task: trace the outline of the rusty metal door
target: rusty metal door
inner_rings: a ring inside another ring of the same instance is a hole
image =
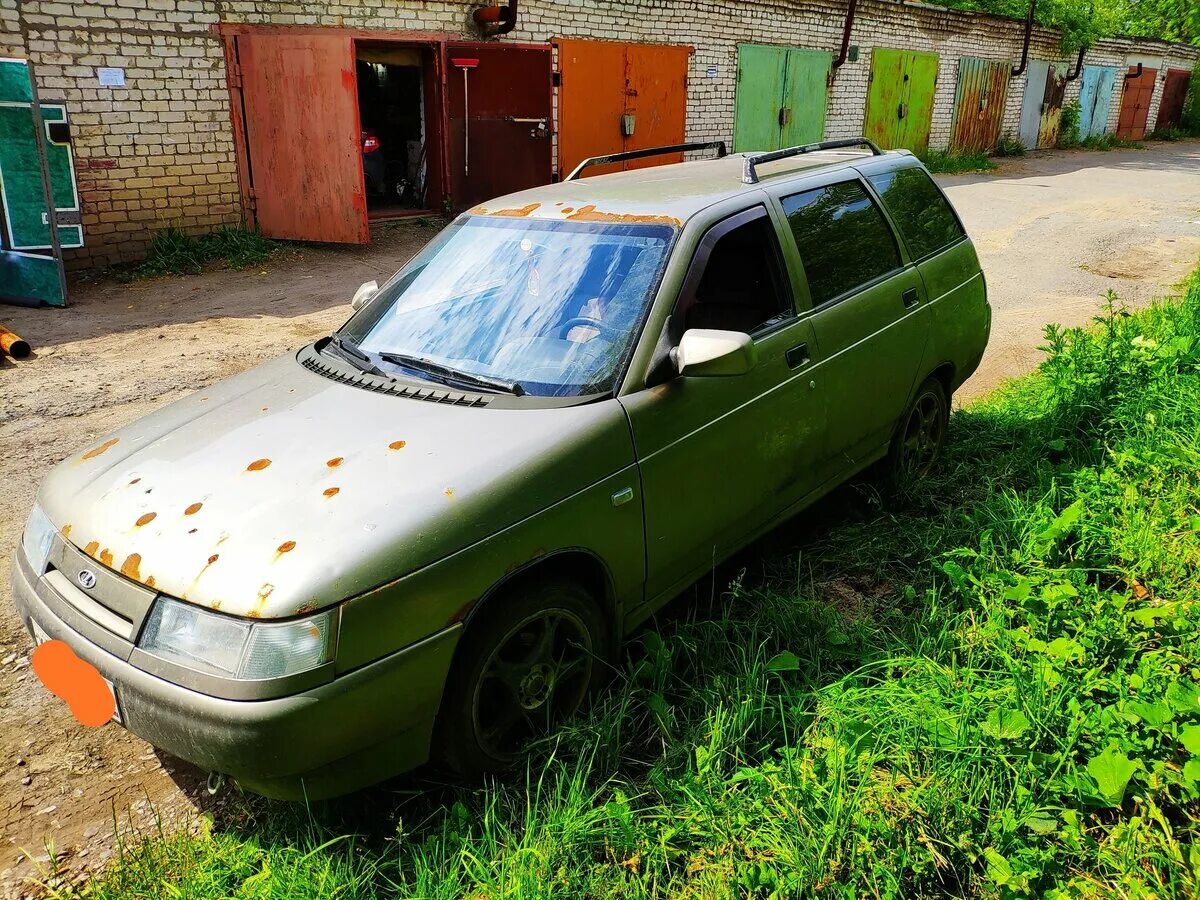
[[[1031,59],[1027,61],[1026,80],[1019,123],[1019,139],[1028,149],[1035,149],[1038,145],[1040,130],[1042,107],[1049,68],[1049,63],[1042,60]]]
[[[549,47],[462,42],[447,44],[445,55],[449,182],[451,205],[461,209],[491,198],[550,182],[552,174],[552,55]]]
[[[864,127],[864,135],[887,149],[903,148],[919,154],[928,148],[938,67],[938,55],[933,53],[875,48],[872,53],[872,62]]]
[[[352,39],[348,36],[325,34],[240,34],[231,37],[237,67],[230,72],[230,82],[244,125],[243,165],[252,219],[266,236],[286,239],[363,244],[369,241]]]
[[[989,151],[995,147],[1000,137],[1008,85],[1010,69],[1008,62],[968,57],[961,57],[959,63],[954,112],[954,123],[950,146],[952,151],[966,153]]]
[[[1143,67],[1141,75],[1137,75],[1137,66],[1130,66],[1125,77],[1117,136],[1125,140],[1140,140],[1145,136],[1149,109],[1157,78],[1157,69]]]
[[[1117,71],[1111,67],[1085,66],[1079,102],[1080,106],[1079,134],[1080,139],[1103,134],[1107,128],[1113,90]]]
[[[1187,69],[1169,68],[1167,71],[1155,127],[1157,131],[1179,126],[1182,120],[1185,101],[1191,77],[1191,73]]]
[[[687,70],[691,51],[690,47],[566,39],[555,39],[558,56],[559,89],[558,100],[558,150],[559,172],[565,174],[586,157],[680,143],[684,141],[687,98]],[[657,157],[589,170],[589,175],[638,167],[658,165],[682,159],[678,157]]]
[[[1056,145],[1059,129],[1066,86],[1065,75],[1059,73],[1054,65],[1048,65],[1045,87],[1043,93],[1038,133],[1037,148],[1052,148]]]

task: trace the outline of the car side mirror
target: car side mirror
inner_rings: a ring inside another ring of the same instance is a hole
[[[351,303],[352,309],[356,311],[360,309],[376,295],[379,289],[377,281],[372,280],[361,284],[354,294]]]
[[[735,376],[749,372],[757,364],[757,350],[750,336],[741,332],[706,329],[689,329],[683,335],[678,346],[670,352],[679,375],[699,377]]]

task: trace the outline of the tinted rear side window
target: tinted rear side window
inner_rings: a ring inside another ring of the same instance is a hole
[[[814,307],[824,303],[900,267],[899,253],[892,233],[881,213],[859,182],[850,181],[831,185],[784,198],[782,202],[804,266]]]
[[[955,215],[945,198],[929,176],[919,168],[907,168],[870,176],[869,181],[882,198],[908,245],[914,259],[919,259],[934,253],[959,240],[964,233]]]

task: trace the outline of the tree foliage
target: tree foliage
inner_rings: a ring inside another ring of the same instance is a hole
[[[1200,4],[1195,0],[1039,0],[1035,18],[1039,25],[1060,30],[1063,35],[1063,52],[1070,53],[1091,45],[1098,39],[1119,34],[1162,39],[1200,45]],[[944,0],[944,5],[957,9],[981,12],[1021,19],[1028,14],[1028,0]]]

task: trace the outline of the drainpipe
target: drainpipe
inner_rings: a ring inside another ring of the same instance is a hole
[[[831,65],[831,78],[847,59],[852,28],[855,17],[858,0],[849,0],[839,54]]]
[[[518,13],[518,0],[510,0],[506,6],[488,6],[476,8],[473,13],[474,22],[483,29],[485,36],[492,37],[509,33],[514,30],[517,23]]]
[[[1124,78],[1126,81],[1136,79],[1141,77],[1143,73],[1143,63],[1139,61],[1136,65],[1136,71],[1132,73],[1126,72]]]
[[[1026,19],[1022,55],[1019,65],[1015,67],[1011,70],[1012,77],[1018,77],[1024,73],[1027,66],[1029,50],[1037,0],[1030,0],[1030,6]]]
[[[1064,84],[1075,80],[1080,76],[1082,70],[1084,59],[1084,57],[1087,47],[1080,48],[1075,71],[1064,78]]]

